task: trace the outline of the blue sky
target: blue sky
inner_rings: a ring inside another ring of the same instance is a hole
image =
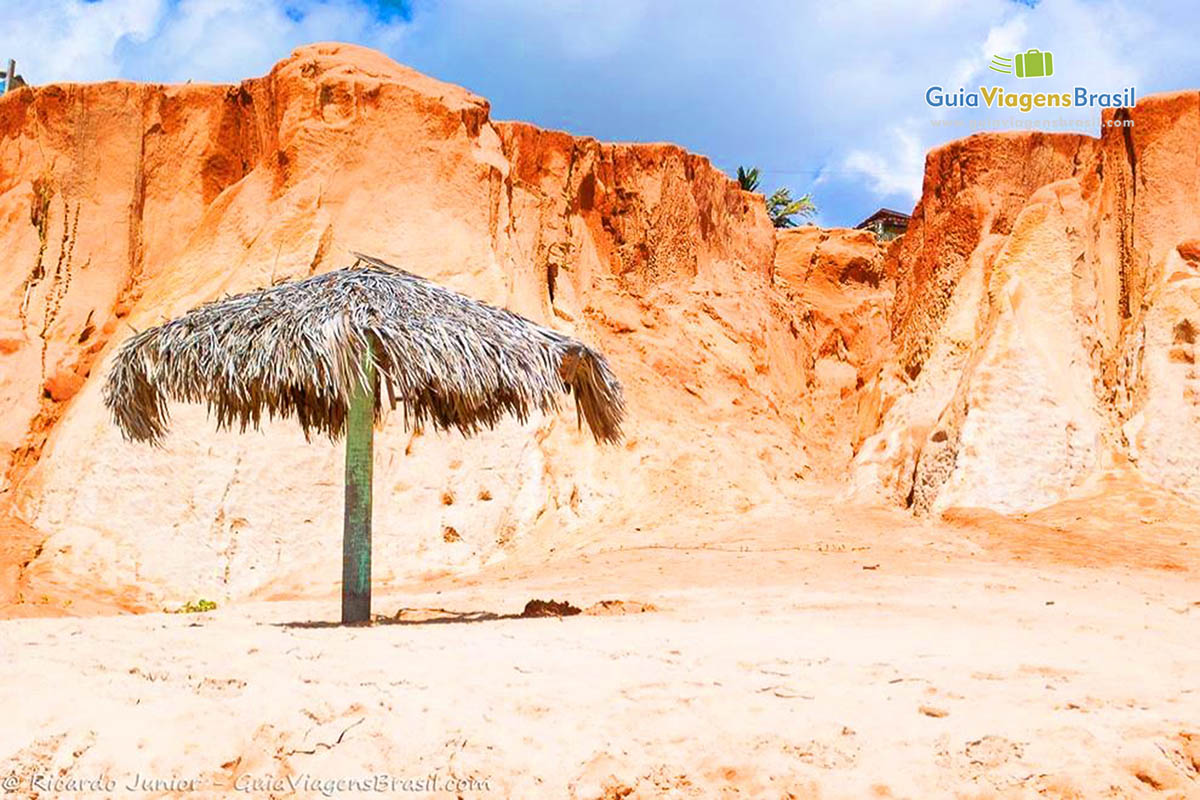
[[[934,119],[981,117],[996,123],[1019,115],[1037,126],[1050,116],[1079,120],[1095,135],[1099,111],[1086,109],[1024,115],[935,110],[925,104],[925,90],[935,83],[949,90],[997,85],[1016,91],[1069,91],[1078,84],[1098,92],[1136,86],[1139,94],[1200,86],[1200,61],[1194,55],[1200,5],[1190,2],[955,0],[826,0],[820,2],[681,0],[144,0],[45,0],[31,16],[25,3],[0,1],[0,57],[15,57],[24,76],[35,84],[66,80],[231,81],[262,74],[299,44],[335,39],[371,46],[436,77],[465,86],[491,100],[495,118],[520,119],[609,141],[672,141],[705,155],[730,173],[740,164],[762,166],[766,190],[782,185],[815,195],[821,225],[851,225],[881,205],[909,210],[919,193],[924,154],[930,147],[971,131],[933,125]],[[1054,52],[1055,74],[1037,84],[987,70],[991,55],[1011,55],[1033,47]]]

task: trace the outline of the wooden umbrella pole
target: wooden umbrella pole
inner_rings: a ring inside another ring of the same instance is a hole
[[[344,521],[342,597],[342,624],[370,621],[371,591],[371,551],[373,440],[375,409],[375,368],[369,347],[364,355],[362,367],[366,385],[358,385],[351,394],[346,422],[345,504]]]

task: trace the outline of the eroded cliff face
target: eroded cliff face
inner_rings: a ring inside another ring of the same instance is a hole
[[[376,582],[476,569],[515,550],[620,546],[685,527],[731,525],[765,503],[812,502],[801,487],[827,481],[857,497],[935,513],[955,506],[1021,512],[1053,505],[1119,470],[1187,497],[1200,498],[1200,384],[1195,365],[1200,313],[1200,109],[1195,92],[1156,96],[1108,117],[1134,121],[1093,137],[1028,133],[977,135],[932,151],[910,233],[886,247],[861,230],[772,230],[759,196],[745,193],[705,159],[669,145],[615,145],[491,118],[486,101],[360,48],[328,44],[303,47],[265,76],[234,86],[99,84],[25,88],[0,98],[0,235],[10,259],[0,278],[0,457],[4,471],[0,603],[31,596],[48,606],[153,608],[198,598],[331,596],[339,580],[342,449],[326,441],[306,442],[291,421],[271,422],[258,434],[217,433],[201,408],[175,406],[173,432],[161,450],[124,443],[101,405],[100,388],[112,352],[129,334],[215,297],[346,265],[350,249],[367,252],[591,342],[606,353],[626,388],[630,416],[624,445],[601,449],[576,428],[573,410],[522,425],[510,421],[476,439],[412,433],[393,417],[376,437]]]
[[[1072,135],[980,134],[935,150],[927,158],[924,194],[914,213],[912,228],[891,256],[897,283],[891,323],[897,361],[880,372],[890,410],[881,417],[878,432],[858,453],[854,480],[861,496],[880,496],[924,512],[969,505],[1010,512],[1035,510],[1063,499],[1109,468],[1131,464],[1136,477],[1200,499],[1200,454],[1194,342],[1200,287],[1196,248],[1200,216],[1200,109],[1195,92],[1148,97],[1134,109],[1106,113],[1100,139]],[[1133,127],[1111,125],[1128,119]]]
[[[190,598],[327,594],[336,588],[341,507],[341,449],[325,441],[306,443],[292,422],[280,421],[247,435],[215,431],[201,408],[174,407],[173,434],[161,450],[124,443],[101,406],[100,387],[112,349],[134,330],[161,322],[207,299],[345,265],[351,250],[367,251],[464,292],[580,336],[607,352],[628,393],[628,439],[621,448],[601,449],[576,429],[573,410],[523,426],[511,422],[476,439],[411,433],[394,417],[378,437],[376,460],[376,580],[476,567],[526,540],[569,546],[664,519],[682,505],[733,514],[793,476],[797,423],[779,404],[800,391],[772,361],[794,361],[787,313],[771,286],[774,234],[758,197],[743,192],[705,159],[669,145],[613,145],[491,119],[486,101],[355,46],[317,45],[301,48],[265,77],[234,86],[70,85],[20,90],[0,100],[0,235],[10,256],[0,289],[5,503],[43,536],[7,592],[76,601],[114,597],[127,607],[153,607]]]
[[[789,327],[796,339],[790,358],[799,377],[800,391],[786,401],[797,416],[808,448],[802,455],[803,467],[819,478],[841,480],[845,468],[864,439],[876,431],[883,398],[878,375],[895,359],[888,316],[895,290],[894,278],[887,271],[888,248],[870,232],[850,229],[824,229],[807,226],[776,232],[775,283],[791,316]]]

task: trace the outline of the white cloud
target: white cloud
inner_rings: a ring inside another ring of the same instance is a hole
[[[116,45],[123,40],[145,40],[152,35],[166,7],[166,0],[111,0],[97,4],[71,0],[67,2],[47,2],[38,5],[37,13],[28,13],[29,7],[20,3],[6,3],[0,9],[0,57],[17,59],[19,73],[36,82],[101,80],[117,77],[120,67],[115,55]]]
[[[910,121],[903,125],[890,127],[885,137],[887,144],[873,150],[852,150],[846,157],[844,163],[845,169],[866,177],[873,191],[882,196],[901,195],[915,202],[920,196],[923,180],[926,148],[916,131],[917,123]]]
[[[292,0],[285,5],[277,0],[181,0],[162,20],[159,33],[154,41],[128,50],[125,65],[127,73],[169,81],[196,80],[232,82],[264,73],[298,46],[315,41],[350,41],[385,50],[393,48],[403,38],[404,21],[386,24],[377,19],[371,9],[353,0]]]
[[[1149,90],[1142,81],[1153,65],[1172,64],[1175,76],[1189,71],[1192,86],[1200,81],[1200,71],[1192,66],[1171,15],[1161,13],[1155,16],[1120,1],[1090,2],[1083,0],[1048,0],[1035,8],[1014,4],[986,7],[981,3],[975,16],[960,8],[943,19],[944,30],[936,48],[947,53],[956,50],[964,54],[939,68],[935,57],[907,63],[888,75],[888,84],[895,96],[895,102],[881,103],[872,115],[876,120],[900,119],[904,122],[862,127],[847,146],[842,164],[847,172],[865,178],[870,189],[880,195],[919,199],[925,151],[948,140],[971,134],[972,128],[938,127],[929,123],[936,118],[969,117],[982,123],[1012,118],[1012,110],[929,108],[923,102],[925,88],[937,84],[951,91],[961,86],[971,90],[981,85],[1001,85],[1008,89],[1029,90],[1021,79],[991,71],[986,67],[992,55],[1011,55],[1032,48],[1055,53],[1054,81],[1038,88],[1085,86],[1104,92],[1139,84],[1140,97]],[[1077,109],[1069,116],[1088,120],[1099,120],[1097,109]],[[921,32],[910,28],[909,34],[920,36]]]
[[[905,202],[919,192],[925,150],[968,131],[932,126],[929,120],[962,112],[931,109],[923,100],[929,85],[976,86],[985,81],[1013,88],[1019,80],[986,70],[990,56],[1037,48],[1055,53],[1054,86],[1084,85],[1102,91],[1137,83],[1139,94],[1200,84],[1191,34],[1200,20],[1200,7],[1183,0],[1148,6],[1125,0],[1044,0],[1033,9],[1011,0],[896,0],[884,12],[877,0],[842,0],[799,8],[793,0],[768,0],[738,4],[709,0],[563,0],[554,4],[519,0],[416,0],[411,21],[381,21],[366,0],[44,0],[33,15],[12,0],[0,3],[0,57],[14,56],[33,83],[122,77],[156,81],[231,80],[260,75],[302,42],[340,40],[370,45],[441,79],[460,83],[491,99],[496,114],[606,139],[674,141],[709,156],[722,168],[758,164],[771,188],[785,183],[797,194],[818,186],[817,202],[828,221],[853,222],[880,204]]]
[[[387,23],[379,19],[371,8],[358,0],[258,0],[102,0],[46,0],[33,15],[14,2],[0,5],[0,55],[18,59],[18,69],[30,82],[93,81],[122,77],[160,82],[205,81],[230,82],[262,74],[299,45],[315,41],[350,41],[385,50],[399,46],[407,27],[403,20]]]
[[[993,56],[1010,56],[1022,50],[1028,26],[1026,17],[1020,16],[991,28],[981,45],[955,67],[953,79],[949,83],[953,86],[968,86],[978,75],[986,77],[989,71],[988,64]]]

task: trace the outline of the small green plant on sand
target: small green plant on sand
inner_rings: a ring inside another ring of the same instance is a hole
[[[200,599],[193,603],[190,601],[176,609],[163,609],[168,613],[202,613],[214,610],[218,607],[215,602],[204,599]]]

